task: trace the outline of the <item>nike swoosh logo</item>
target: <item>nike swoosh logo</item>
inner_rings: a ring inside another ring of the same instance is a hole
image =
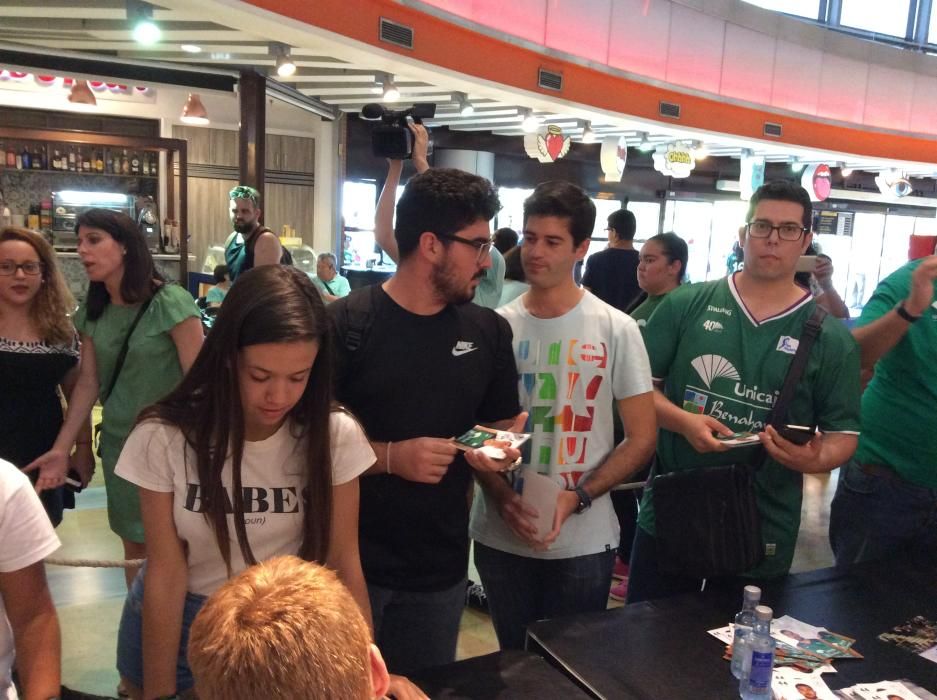
[[[477,350],[476,346],[469,348],[452,348],[452,356],[460,356]]]

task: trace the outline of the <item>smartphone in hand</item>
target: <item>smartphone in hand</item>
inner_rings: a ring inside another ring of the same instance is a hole
[[[776,428],[777,432],[785,439],[798,445],[805,445],[811,441],[816,433],[816,428],[805,426],[786,424]]]

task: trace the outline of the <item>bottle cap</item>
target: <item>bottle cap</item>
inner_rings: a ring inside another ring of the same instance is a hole
[[[773,612],[771,608],[767,606],[762,606],[760,605],[755,608],[756,619],[762,621],[770,621],[772,618]]]
[[[744,598],[747,600],[760,600],[761,594],[761,590],[758,586],[749,585],[744,587],[743,592]]]

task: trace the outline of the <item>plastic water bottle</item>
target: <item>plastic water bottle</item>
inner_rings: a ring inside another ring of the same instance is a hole
[[[770,623],[772,616],[772,609],[766,606],[757,606],[755,610],[755,623],[749,641],[749,648],[751,661],[747,673],[743,673],[740,682],[740,697],[744,700],[770,700],[772,696],[772,680],[776,642],[770,635]]]
[[[743,673],[743,667],[750,659],[750,654],[748,643],[755,619],[755,608],[760,601],[761,589],[751,585],[744,587],[743,596],[743,605],[741,611],[734,617],[734,633],[732,645],[731,666],[731,672],[735,678],[741,678]]]

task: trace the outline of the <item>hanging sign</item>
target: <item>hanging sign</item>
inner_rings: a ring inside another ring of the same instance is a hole
[[[571,141],[570,136],[564,136],[559,126],[551,124],[547,126],[545,131],[525,135],[524,140],[525,151],[531,158],[535,158],[544,163],[551,163],[565,156],[570,149]]]
[[[764,183],[765,165],[765,161],[764,157],[758,156],[747,155],[741,157],[741,162],[739,183],[740,189],[740,198],[745,201],[749,201],[755,190],[756,190]]]
[[[684,178],[689,176],[696,164],[694,155],[690,149],[680,145],[670,144],[663,150],[656,151],[653,155],[654,168],[665,175],[676,178]]]
[[[606,181],[612,181],[617,182],[621,180],[626,166],[627,158],[627,140],[623,137],[617,137],[611,136],[603,139],[601,146],[600,157],[600,164]]]
[[[808,193],[812,201],[825,201],[829,196],[832,189],[831,172],[829,166],[825,164],[808,165],[804,170],[801,177],[801,185]]]
[[[883,195],[890,195],[900,198],[908,195],[914,190],[909,180],[905,177],[903,173],[894,169],[881,172],[874,180]]]

